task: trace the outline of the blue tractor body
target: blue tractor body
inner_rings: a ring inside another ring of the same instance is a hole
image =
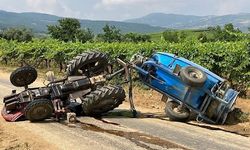
[[[197,114],[197,120],[204,121],[211,123],[219,124],[223,124],[225,121],[229,112],[233,110],[233,105],[235,102],[238,95],[238,92],[226,86],[226,81],[222,78],[207,69],[184,58],[176,56],[177,55],[166,53],[156,53],[146,61],[140,67],[136,66],[135,67],[139,74],[141,79],[145,84],[161,93],[171,99],[179,103],[184,105],[192,111]],[[185,83],[180,76],[180,70],[188,66],[192,66],[197,68],[201,70],[207,75],[205,83],[199,87],[193,87]]]

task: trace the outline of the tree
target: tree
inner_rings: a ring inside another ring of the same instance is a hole
[[[165,40],[165,41],[172,42],[176,43],[179,42],[178,32],[169,30],[167,30],[163,32],[163,36]]]
[[[118,29],[114,26],[105,25],[103,28],[103,32],[104,32],[103,34],[99,34],[98,37],[99,38],[103,40],[105,42],[110,42],[108,43],[114,42],[118,42],[122,41],[122,34],[121,34],[119,29]]]
[[[81,26],[79,20],[71,18],[64,18],[59,20],[58,21],[59,25],[49,25],[47,26],[48,30],[48,32],[51,36],[53,38],[61,40],[65,42],[73,41],[73,42],[77,40],[77,39],[80,41],[85,42],[92,39],[93,37],[93,36],[92,32],[88,29],[87,30],[81,29]]]
[[[123,41],[130,42],[136,42],[134,43],[141,42],[147,42],[151,41],[151,39],[150,35],[144,34],[130,33],[128,33],[123,36]]]
[[[181,31],[178,36],[179,36],[179,40],[182,41],[184,41],[187,37],[187,33],[184,32],[186,31]]]
[[[3,32],[4,31],[0,30],[0,38],[3,38]]]
[[[235,41],[240,40],[243,38],[240,35],[240,33],[242,33],[240,30],[235,28],[232,23],[228,23],[230,24],[226,24],[225,23],[224,28],[219,27],[221,26],[211,27],[207,28],[212,32],[213,36],[214,37],[210,40],[212,41]]]
[[[94,34],[93,33],[90,29],[85,29],[87,30],[80,30],[76,35],[77,39],[81,42],[84,43],[88,41],[90,41],[94,38]]]
[[[137,34],[133,33],[128,33],[123,36],[123,40],[127,42],[137,42]]]
[[[224,40],[224,36],[223,31],[220,26],[215,26],[217,27],[211,27],[212,34],[212,38],[211,41],[220,41]]]
[[[33,36],[32,31],[30,29],[24,28],[9,28],[7,29],[2,31],[2,33],[0,34],[2,38],[6,39],[7,40],[17,40],[19,42],[28,42],[32,40]]]
[[[139,41],[144,42],[150,42],[151,40],[151,36],[147,34],[141,34],[143,35],[139,35]]]
[[[208,42],[208,38],[207,38],[206,34],[202,33],[200,33],[198,37],[198,40],[202,43]]]

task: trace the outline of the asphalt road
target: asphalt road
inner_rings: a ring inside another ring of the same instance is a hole
[[[250,138],[235,134],[218,130],[213,130],[192,125],[184,123],[173,122],[169,121],[165,118],[150,117],[130,118],[127,103],[107,115],[97,119],[89,117],[78,117],[79,122],[74,125],[67,125],[63,122],[60,123],[49,120],[39,123],[30,123],[29,121],[25,121],[12,123],[7,123],[11,126],[14,126],[25,131],[27,136],[32,133],[32,136],[35,136],[44,140],[58,149],[102,149],[106,150],[119,149],[117,150],[144,149],[152,150],[159,149],[212,149],[229,150],[250,149]],[[11,92],[14,87],[9,82],[7,77],[0,77],[0,98]],[[139,108],[142,114],[146,114],[149,110]],[[2,101],[0,106],[2,107]]]

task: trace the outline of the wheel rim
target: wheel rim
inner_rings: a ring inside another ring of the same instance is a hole
[[[181,106],[175,103],[171,105],[173,106],[171,107],[173,111],[174,112],[178,114],[185,114],[186,116],[187,112],[186,109],[181,107]]]
[[[194,70],[188,72],[189,76],[195,79],[201,79],[203,75],[202,74],[200,71],[192,71]]]
[[[92,62],[91,62],[82,66],[79,70],[81,71],[81,73],[86,75],[87,73],[87,76],[90,76],[100,72],[104,71],[104,63],[102,63],[99,61],[94,61]]]
[[[11,77],[11,82],[14,86],[18,86],[19,87],[28,85],[32,83],[36,80],[37,76],[37,73],[35,69],[30,67],[31,68],[23,70],[17,71],[17,70],[19,69],[23,69],[21,68],[19,68],[16,70],[17,72],[13,71],[15,72],[12,72]]]

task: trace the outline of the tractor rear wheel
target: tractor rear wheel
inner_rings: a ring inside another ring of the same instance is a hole
[[[48,118],[52,116],[53,110],[53,105],[51,101],[47,99],[37,99],[39,100],[35,100],[29,103],[26,107],[24,111],[25,117],[32,122],[39,121],[41,121]]]
[[[92,51],[93,52],[85,52],[77,56],[71,61],[69,63],[67,66],[67,75],[70,76],[84,75],[88,77],[91,77],[95,75],[98,75],[104,72],[108,65],[108,58],[106,54],[104,53]]]
[[[83,103],[82,104],[83,110],[85,115],[94,116],[98,116],[111,110],[112,110],[120,105],[124,101],[126,96],[123,88],[119,86],[104,86],[100,88],[97,88],[97,90],[93,91],[89,94],[83,99],[82,100]]]
[[[187,121],[190,115],[190,111],[185,107],[180,107],[180,104],[176,103],[178,102],[173,101],[169,101],[166,103],[165,112],[167,116],[168,116],[170,120],[175,121],[180,121],[182,122]]]

